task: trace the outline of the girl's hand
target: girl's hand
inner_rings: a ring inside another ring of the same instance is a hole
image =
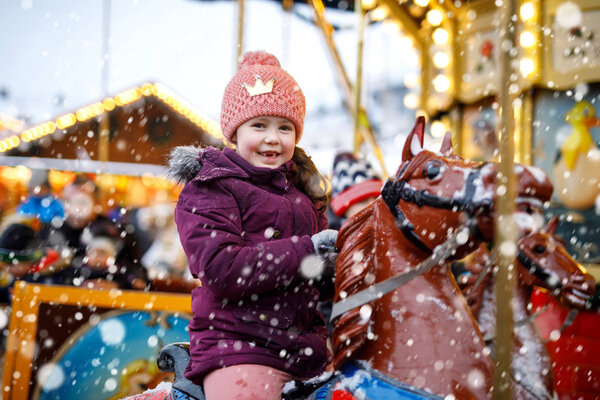
[[[312,236],[311,239],[313,243],[316,254],[322,257],[330,253],[337,253],[336,243],[338,232],[337,230],[330,229],[326,229]]]

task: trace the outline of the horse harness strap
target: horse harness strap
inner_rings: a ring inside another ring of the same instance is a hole
[[[398,179],[394,181],[390,179],[387,180],[382,189],[382,197],[394,217],[397,226],[410,241],[419,248],[424,251],[431,252],[427,245],[423,242],[415,232],[413,224],[408,220],[398,205],[398,201],[402,200],[416,204],[418,207],[425,206],[442,209],[461,211],[465,211],[469,217],[475,215],[482,210],[488,209],[493,206],[492,201],[487,199],[483,199],[478,202],[475,201],[476,187],[475,183],[480,175],[481,167],[473,170],[468,175],[463,196],[459,198],[452,197],[452,198],[439,196],[429,193],[425,189],[417,190],[407,185],[407,180],[402,177],[411,163],[406,163],[398,173]],[[477,226],[470,226],[469,229],[476,230]]]
[[[343,314],[357,307],[361,306],[379,298],[388,293],[402,286],[418,276],[428,271],[435,266],[444,262],[458,247],[466,242],[465,229],[462,227],[453,232],[446,242],[435,248],[431,256],[420,263],[414,268],[404,273],[395,276],[373,285],[338,302],[333,304],[330,320],[333,320]]]

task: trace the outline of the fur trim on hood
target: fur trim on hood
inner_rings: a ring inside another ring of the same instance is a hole
[[[174,148],[168,156],[167,177],[170,180],[178,184],[181,183],[187,183],[196,177],[202,166],[200,159],[202,153],[204,149],[198,146],[189,145],[191,146],[179,146]]]

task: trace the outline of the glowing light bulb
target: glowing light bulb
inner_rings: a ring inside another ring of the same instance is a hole
[[[372,11],[371,12],[371,19],[374,21],[381,21],[385,19],[388,15],[388,11],[386,7],[380,7],[382,6],[378,7]]]
[[[450,82],[447,76],[440,74],[435,77],[432,82],[434,88],[437,92],[442,93],[448,91],[448,90],[450,86]]]
[[[528,21],[532,19],[534,17],[535,13],[534,7],[533,3],[529,2],[522,4],[520,8],[520,15],[522,20],[524,21]]]
[[[369,10],[375,7],[377,0],[362,0],[362,5],[363,9]]]
[[[429,11],[428,11],[426,15],[427,20],[432,26],[436,26],[440,25],[443,19],[443,15],[442,14],[439,10],[433,9]]]
[[[416,87],[419,83],[419,78],[418,74],[410,73],[406,75],[404,79],[404,83],[407,88],[412,88]]]
[[[449,65],[450,61],[450,59],[448,55],[442,51],[437,51],[433,56],[433,61],[434,65],[438,68],[445,68]]]
[[[527,48],[533,47],[535,43],[535,37],[533,33],[529,31],[523,31],[520,36],[520,43],[522,47]]]
[[[442,137],[445,133],[447,129],[444,123],[440,121],[433,121],[431,125],[431,133],[433,137],[438,138]]]
[[[441,28],[436,28],[438,29],[435,29],[432,36],[435,43],[439,45],[442,45],[447,43],[449,37],[448,33],[445,29]]]
[[[421,7],[425,7],[429,4],[429,0],[415,0],[414,3]]]
[[[410,109],[415,109],[418,107],[419,101],[417,95],[413,93],[408,93],[404,98],[403,102],[406,107]]]
[[[535,68],[535,64],[533,60],[530,58],[525,57],[520,60],[520,70],[523,76],[527,76],[534,72]]]

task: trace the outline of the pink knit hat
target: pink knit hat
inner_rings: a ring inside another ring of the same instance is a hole
[[[296,126],[296,144],[301,139],[306,108],[304,95],[296,82],[281,66],[276,57],[263,51],[253,51],[244,54],[237,73],[228,83],[223,96],[220,122],[223,135],[230,142],[238,127],[249,120],[261,116],[276,116],[288,119]]]

